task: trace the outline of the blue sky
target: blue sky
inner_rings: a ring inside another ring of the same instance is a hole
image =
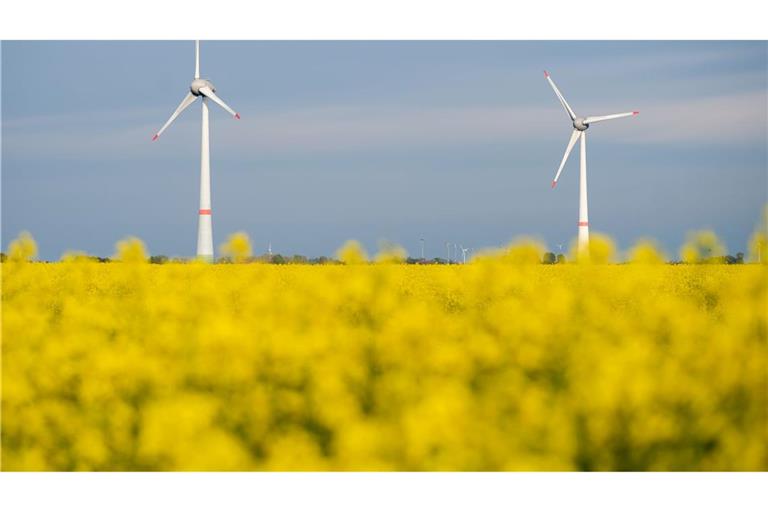
[[[346,239],[357,238],[373,253],[381,240],[395,241],[417,256],[421,236],[426,240],[427,256],[443,256],[446,240],[475,248],[501,245],[522,234],[540,237],[553,249],[574,239],[578,217],[578,154],[572,154],[555,191],[549,187],[571,131],[570,123],[541,72],[547,68],[577,114],[590,116],[639,109],[640,116],[593,125],[588,132],[590,228],[611,235],[624,249],[643,236],[658,240],[669,254],[675,254],[690,229],[714,228],[732,253],[744,249],[768,195],[768,45],[764,42],[374,42],[206,41],[201,44],[202,74],[216,84],[218,94],[244,117],[238,122],[214,106],[211,117],[214,246],[239,229],[249,233],[258,254],[271,242],[275,252],[330,256]],[[199,187],[200,106],[191,106],[154,144],[150,140],[185,94],[194,71],[194,44],[189,41],[49,42],[2,42],[2,247],[22,230],[33,232],[44,259],[58,259],[67,249],[111,256],[116,241],[130,234],[142,238],[152,254],[190,256],[195,252]]]

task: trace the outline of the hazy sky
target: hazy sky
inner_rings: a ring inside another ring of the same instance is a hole
[[[670,254],[676,254],[688,230],[714,228],[732,253],[744,249],[768,196],[768,45],[764,42],[201,42],[201,71],[216,85],[218,94],[243,116],[239,122],[214,105],[211,111],[211,138],[214,244],[217,248],[230,232],[248,231],[259,254],[271,240],[274,252],[330,256],[346,239],[357,238],[373,253],[384,238],[402,245],[418,256],[420,236],[426,239],[427,256],[444,256],[446,240],[474,248],[501,245],[520,235],[536,235],[554,248],[575,238],[578,218],[578,152],[573,153],[555,190],[549,188],[572,127],[541,71],[547,69],[579,116],[639,110],[640,116],[593,125],[588,132],[590,228],[610,235],[625,249],[641,236],[657,239]],[[2,248],[22,230],[29,230],[38,241],[41,258],[56,259],[69,248],[111,256],[116,241],[130,234],[143,238],[152,254],[194,255],[199,194],[200,103],[193,105],[154,143],[149,141],[185,95],[194,72],[193,42],[2,42]]]

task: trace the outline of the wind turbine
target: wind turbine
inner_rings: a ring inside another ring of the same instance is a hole
[[[469,249],[471,248],[466,248],[460,245],[460,248],[462,253],[463,259],[463,263],[466,264],[466,259],[467,251],[471,250]]]
[[[555,187],[566,162],[576,142],[580,139],[580,168],[578,240],[578,254],[588,253],[589,247],[589,228],[588,217],[587,184],[586,139],[586,131],[592,123],[600,122],[614,119],[638,115],[638,111],[599,116],[577,117],[551,78],[548,72],[544,71],[545,76],[572,122],[573,130],[564,155],[551,186]]]
[[[195,41],[195,74],[189,91],[177,108],[160,130],[151,138],[154,142],[185,109],[195,102],[198,97],[202,97],[202,129],[201,154],[200,196],[197,250],[197,256],[209,260],[213,260],[213,249],[211,209],[210,174],[209,125],[209,113],[207,99],[212,100],[237,119],[241,117],[215,94],[216,89],[210,81],[200,77],[199,41]]]

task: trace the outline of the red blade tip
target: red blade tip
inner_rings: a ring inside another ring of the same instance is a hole
[[[639,113],[639,111],[635,111],[634,110],[633,115],[638,115]]]
[[[544,75],[545,77],[549,77],[551,75],[547,72],[549,71],[544,70]]]
[[[157,134],[155,134],[152,139],[152,141],[154,141],[158,139],[159,135]]]
[[[238,112],[237,114],[236,112],[235,117],[236,119],[240,119],[241,118]]]
[[[555,188],[557,184],[557,181],[553,180],[551,186],[551,188]]]

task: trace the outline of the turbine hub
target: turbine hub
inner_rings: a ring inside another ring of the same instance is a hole
[[[201,94],[199,90],[203,87],[208,87],[215,92],[215,88],[213,84],[209,81],[205,79],[198,78],[193,80],[190,86],[190,90],[192,94],[196,96],[200,96]]]
[[[585,123],[585,118],[581,117],[577,117],[573,122],[573,126],[576,130],[580,131],[584,131],[588,129],[589,125],[589,124]]]

